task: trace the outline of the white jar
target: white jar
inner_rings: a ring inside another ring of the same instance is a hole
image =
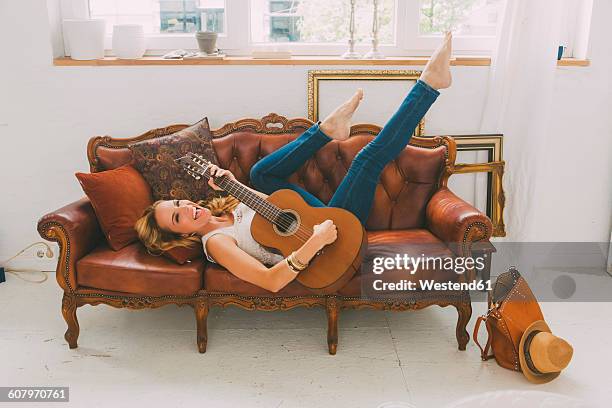
[[[120,24],[113,26],[112,45],[115,56],[120,59],[134,59],[141,58],[144,54],[146,49],[146,45],[143,26],[136,24]]]
[[[102,19],[65,19],[63,23],[64,40],[66,44],[66,48],[71,58],[77,60],[91,60],[104,58],[105,21]]]

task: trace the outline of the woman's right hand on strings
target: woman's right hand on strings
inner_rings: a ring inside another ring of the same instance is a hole
[[[337,228],[333,221],[328,219],[319,224],[316,224],[313,228],[313,237],[316,237],[322,247],[329,244],[333,243],[337,238]]]

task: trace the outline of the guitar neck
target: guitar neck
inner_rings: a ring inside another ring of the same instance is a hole
[[[255,193],[242,184],[227,177],[224,176],[215,178],[215,184],[261,215],[269,221],[274,223],[281,213],[281,209],[269,202],[259,195]],[[205,175],[207,178],[211,178],[208,168]]]

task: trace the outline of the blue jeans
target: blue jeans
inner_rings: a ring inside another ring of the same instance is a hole
[[[333,139],[320,131],[320,122],[316,123],[297,138],[258,161],[251,169],[250,178],[252,185],[259,191],[270,194],[280,189],[290,189],[299,193],[309,205],[316,207],[338,207],[351,211],[361,222],[364,226],[371,210],[375,191],[381,173],[384,167],[398,156],[409,142],[416,127],[440,93],[419,79],[416,84],[405,98],[396,112],[385,125],[376,137],[360,150],[353,160],[348,171],[327,205],[306,190],[285,180],[308,160],[317,150]]]

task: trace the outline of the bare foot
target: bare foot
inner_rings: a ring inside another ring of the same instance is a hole
[[[452,80],[450,69],[450,59],[452,51],[452,32],[447,32],[443,42],[434,53],[422,73],[420,79],[429,85],[433,88],[438,90],[450,87]]]
[[[351,98],[337,108],[328,116],[324,119],[320,126],[320,129],[331,138],[338,140],[347,140],[350,134],[351,118],[359,105],[361,100],[363,99],[363,89],[359,88]]]

